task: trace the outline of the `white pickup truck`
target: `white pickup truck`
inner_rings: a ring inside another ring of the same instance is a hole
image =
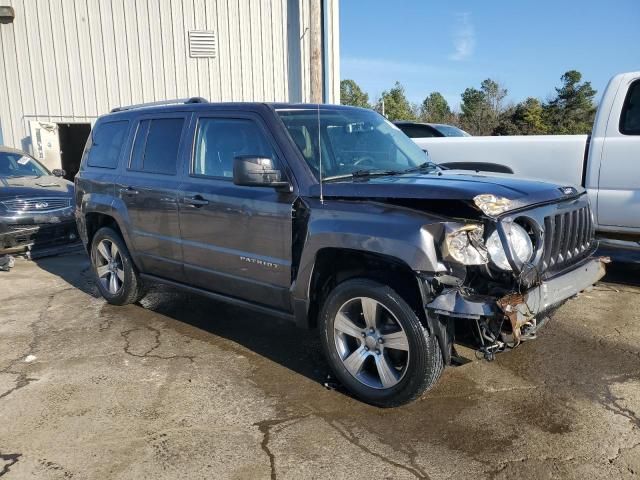
[[[446,167],[507,173],[546,180],[563,185],[583,185],[588,191],[596,219],[596,226],[602,245],[640,250],[640,72],[618,74],[610,80],[600,103],[591,135],[514,136],[413,138],[415,142],[429,154],[431,160]]]

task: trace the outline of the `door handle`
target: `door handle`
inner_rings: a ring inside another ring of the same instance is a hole
[[[196,196],[183,199],[183,202],[188,205],[198,208],[209,204],[209,201],[199,195],[196,195]]]
[[[120,188],[119,190],[122,194],[130,196],[137,195],[139,194],[139,191],[136,190],[132,187],[128,187],[124,188]]]

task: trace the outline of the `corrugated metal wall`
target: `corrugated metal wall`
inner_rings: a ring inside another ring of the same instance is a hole
[[[30,149],[29,120],[60,123],[90,122],[115,106],[191,96],[202,96],[213,101],[309,101],[308,0],[2,0],[0,4],[13,6],[17,15],[13,23],[0,25],[0,82],[4,87],[0,95],[0,118],[5,144]],[[338,20],[338,0],[326,0],[325,6],[331,13],[328,43],[332,49],[329,55],[330,86],[327,99],[332,103],[339,103]],[[216,58],[190,58],[188,50],[188,30],[211,30],[216,33]]]

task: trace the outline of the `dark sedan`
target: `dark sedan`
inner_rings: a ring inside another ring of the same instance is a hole
[[[0,253],[27,251],[31,254],[51,252],[70,246],[78,241],[74,215],[74,187],[72,183],[62,178],[64,171],[58,170],[50,171],[28,154],[22,151],[0,146]]]
[[[450,137],[467,137],[471,135],[465,131],[452,125],[429,123],[424,123],[409,121],[397,121],[393,123],[404,132],[408,137],[413,138]]]

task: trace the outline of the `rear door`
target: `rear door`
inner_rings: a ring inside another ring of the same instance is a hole
[[[184,154],[184,137],[187,130],[190,114],[176,113],[172,114],[142,116],[137,121],[131,152],[126,170],[118,181],[115,194],[124,204],[128,217],[127,221],[130,239],[136,259],[144,272],[166,278],[177,280],[183,280],[182,255],[179,221],[179,189],[180,175],[179,160]]]
[[[609,226],[628,227],[632,229],[640,229],[640,79],[626,81],[622,84],[613,105],[612,112],[607,125],[606,134],[602,145],[598,190],[597,213],[598,225]],[[620,118],[615,118],[615,112],[621,112]]]
[[[180,226],[183,242],[185,275],[189,283],[216,292],[284,310],[289,309],[289,289],[291,282],[292,194],[267,187],[250,187],[234,185],[232,175],[234,157],[241,155],[271,157],[282,168],[281,158],[274,141],[258,115],[235,113],[231,114],[202,114],[195,120],[191,135],[193,139],[192,156],[185,172],[186,179],[181,193],[182,205],[180,216]]]

